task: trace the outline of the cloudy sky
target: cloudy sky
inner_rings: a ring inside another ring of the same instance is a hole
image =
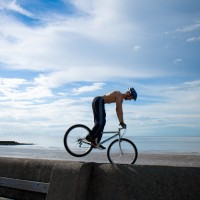
[[[69,126],[80,122],[92,128],[93,120],[91,101],[95,96],[104,94],[114,90],[126,91],[129,86],[135,87],[138,94],[138,101],[123,102],[125,122],[128,126],[128,134],[137,135],[200,136],[200,11],[200,2],[196,0],[170,0],[166,1],[154,0],[100,0],[36,0],[32,1],[26,0],[0,0],[0,131],[1,135],[25,133],[34,134],[38,133],[42,134],[51,133],[62,135]],[[112,130],[118,128],[118,122],[115,112],[115,105],[106,105],[107,115],[107,122],[106,129]]]

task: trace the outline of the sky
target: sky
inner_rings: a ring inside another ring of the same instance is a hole
[[[63,135],[70,126],[78,123],[87,125],[90,129],[93,125],[93,117],[91,103],[94,97],[114,91],[126,92],[128,87],[134,87],[138,94],[138,101],[123,101],[124,120],[127,125],[127,133],[131,135],[144,136],[200,136],[200,11],[200,0],[170,0],[166,1],[154,0],[100,0],[36,0],[32,1],[26,0],[0,0],[0,135],[4,136],[12,134],[50,134]],[[106,105],[107,119],[105,130],[116,130],[119,125],[114,104]]]

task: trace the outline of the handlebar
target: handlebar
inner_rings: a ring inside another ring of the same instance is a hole
[[[123,128],[117,128],[120,130],[125,129],[127,128],[125,128],[121,127]]]
[[[123,136],[126,132],[127,129],[126,128],[128,127],[124,128],[123,127],[118,129],[119,130],[119,134],[122,135],[119,137],[123,137]],[[124,130],[123,134],[122,132],[121,134],[121,130]]]

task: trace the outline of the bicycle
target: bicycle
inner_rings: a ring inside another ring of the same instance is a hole
[[[137,159],[138,153],[136,146],[132,141],[126,138],[122,138],[125,133],[125,131],[122,135],[121,132],[124,128],[118,128],[118,131],[112,131],[102,132],[102,134],[115,134],[99,143],[100,144],[102,144],[118,136],[119,138],[112,141],[108,147],[107,152],[107,157],[110,163],[129,164],[133,164],[135,163]],[[86,126],[82,124],[77,124],[72,126],[66,131],[66,132],[64,136],[64,145],[67,152],[73,156],[77,157],[81,157],[85,156],[91,152],[94,147],[84,138],[90,133],[90,129]]]

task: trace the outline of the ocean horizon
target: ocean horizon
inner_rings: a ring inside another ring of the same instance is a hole
[[[200,154],[200,137],[191,137],[187,136],[181,137],[175,136],[171,137],[161,136],[124,136],[134,142],[137,147],[137,148],[140,153],[163,153],[190,154]],[[1,141],[14,141],[22,143],[32,143],[35,145],[18,145],[10,147],[12,148],[18,148],[39,149],[43,149],[48,150],[46,149],[64,150],[63,137],[65,136],[61,136],[37,134],[38,135],[32,136],[34,135],[25,135],[21,136],[17,135],[13,136],[14,135],[7,135],[3,137],[1,135]],[[106,147],[108,147],[112,140],[110,140],[103,145]],[[107,137],[105,135],[102,139],[102,140]]]

